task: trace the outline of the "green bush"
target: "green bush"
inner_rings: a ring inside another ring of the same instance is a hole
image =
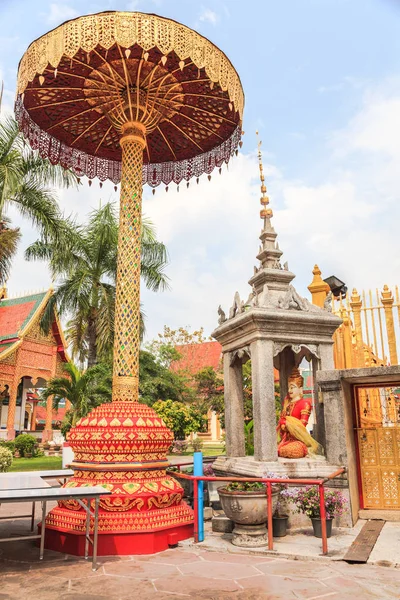
[[[12,452],[7,448],[3,446],[1,447],[0,448],[0,472],[7,472],[10,468],[12,464],[13,458]]]
[[[193,439],[192,444],[193,452],[200,452],[202,449],[204,444],[202,440],[198,438],[194,438],[196,439]]]
[[[6,448],[11,451],[12,454],[14,454],[15,448],[15,444],[14,440],[1,440],[0,443],[0,447],[2,447]]]
[[[21,456],[26,456],[26,454],[34,454],[35,448],[37,441],[35,437],[29,434],[20,434],[15,438],[14,442],[15,444],[15,448],[19,450]]]

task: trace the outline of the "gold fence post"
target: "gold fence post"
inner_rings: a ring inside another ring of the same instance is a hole
[[[396,338],[394,325],[393,310],[394,298],[392,293],[389,289],[387,285],[384,285],[383,290],[381,293],[381,301],[383,305],[385,317],[388,341],[390,361],[391,365],[398,365],[397,351]]]
[[[340,311],[340,316],[344,322],[341,327],[343,331],[344,362],[344,368],[348,369],[353,367],[353,360],[352,337],[352,333],[351,322],[348,311],[345,307],[342,307]]]
[[[363,341],[362,330],[361,313],[362,301],[360,296],[355,288],[354,288],[351,295],[350,304],[354,317],[354,323],[356,342],[356,347],[357,367],[365,367],[364,345]]]
[[[313,271],[313,280],[308,287],[312,297],[312,304],[323,308],[326,297],[330,289],[329,285],[322,279],[321,275],[321,271],[317,265],[315,265]]]

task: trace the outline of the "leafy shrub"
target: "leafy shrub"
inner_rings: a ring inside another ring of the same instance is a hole
[[[0,443],[0,447],[2,447],[6,448],[11,451],[12,454],[14,454],[15,448],[15,444],[14,440],[1,440]]]
[[[3,446],[1,447],[0,448],[0,472],[7,472],[10,468],[12,464],[13,458],[12,452],[7,448]]]
[[[21,434],[16,437],[14,441],[15,445],[15,448],[19,450],[21,456],[25,456],[27,454],[34,454],[34,450],[37,443],[37,441],[35,437],[31,435],[27,434]]]
[[[188,446],[188,442],[184,440],[175,440],[172,445],[169,451],[173,454],[181,454],[185,452],[187,450]]]
[[[203,446],[204,445],[202,440],[198,438],[194,438],[192,442],[192,447],[194,452],[199,452],[202,450]]]
[[[196,432],[201,430],[204,422],[204,417],[200,410],[196,407],[182,402],[170,400],[160,400],[153,404],[153,406],[159,417],[163,420],[167,427],[173,431],[175,439],[182,440],[191,432]]]

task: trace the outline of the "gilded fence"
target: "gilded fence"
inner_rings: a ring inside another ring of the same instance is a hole
[[[385,284],[381,290],[377,289],[359,292],[355,289],[344,297],[332,297],[332,311],[344,321],[334,334],[334,359],[336,368],[349,368],[383,366],[399,364],[398,357],[399,356],[398,345],[400,338],[400,301],[398,285],[391,289]],[[323,307],[330,287],[322,280],[320,269],[316,265],[313,272],[314,278],[308,289],[311,293],[313,303]]]

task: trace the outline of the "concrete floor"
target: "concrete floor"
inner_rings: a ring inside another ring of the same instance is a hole
[[[320,552],[311,557],[309,548],[320,548],[320,542],[311,536],[301,535],[302,542],[293,538],[284,542],[297,544],[298,561],[276,556],[246,553],[233,547],[227,539],[207,535],[205,543],[194,545],[186,541],[179,547],[153,556],[103,557],[99,559],[100,566],[97,572],[92,573],[91,564],[83,559],[46,551],[44,561],[39,561],[38,548],[30,541],[6,543],[0,544],[0,600],[15,600],[22,597],[31,600],[180,600],[187,598],[198,600],[315,600],[319,599],[346,600],[383,600],[400,598],[400,568],[375,565],[348,565],[336,557],[322,558]],[[391,557],[398,556],[400,545],[398,524],[387,524],[383,528],[382,547],[391,547]],[[0,537],[10,533],[21,534],[29,529],[29,520],[15,520],[0,523]],[[28,513],[27,508],[19,504],[13,514]],[[378,562],[382,556],[377,543],[376,552]],[[307,560],[300,560],[302,552]],[[397,548],[392,547],[397,540]],[[5,504],[1,513],[6,511]],[[342,537],[336,532],[336,538]]]

